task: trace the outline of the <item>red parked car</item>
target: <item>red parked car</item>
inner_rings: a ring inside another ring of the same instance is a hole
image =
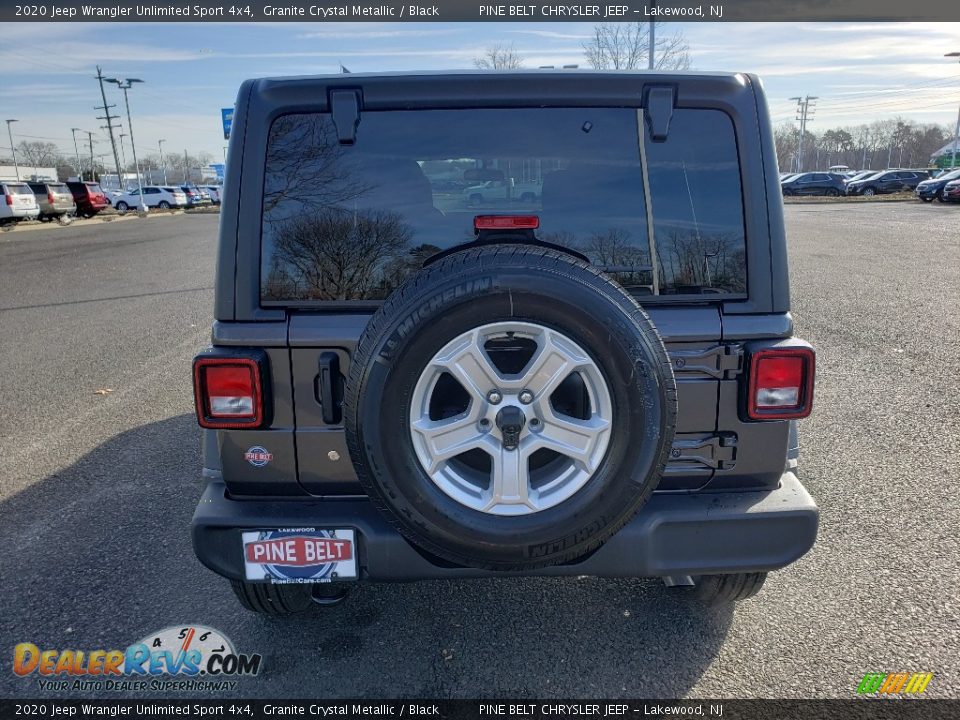
[[[108,198],[97,182],[66,182],[73,196],[77,207],[77,214],[86,218],[94,216],[110,204]]]
[[[948,182],[944,187],[942,195],[944,200],[948,202],[960,202],[960,180]]]

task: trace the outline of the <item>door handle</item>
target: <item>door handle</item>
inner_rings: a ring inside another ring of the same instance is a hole
[[[321,405],[323,423],[330,425],[338,424],[342,421],[343,380],[340,370],[340,361],[337,352],[327,351],[321,353],[318,360],[318,374],[316,382],[316,390],[317,400]]]

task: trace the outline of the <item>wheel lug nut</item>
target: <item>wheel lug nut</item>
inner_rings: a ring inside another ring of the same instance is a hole
[[[528,390],[524,390],[519,393],[518,400],[523,404],[529,404],[533,401],[534,397],[533,393]]]
[[[485,430],[489,429],[490,423],[489,419],[485,418],[484,418],[479,421],[479,425]]]
[[[503,397],[499,391],[495,390],[491,390],[487,396],[487,401],[494,405],[498,404],[502,401]]]
[[[538,427],[540,424],[540,420],[536,418],[532,418],[529,423],[531,427]]]

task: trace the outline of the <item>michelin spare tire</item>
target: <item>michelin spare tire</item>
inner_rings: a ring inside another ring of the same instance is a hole
[[[358,477],[374,503],[406,538],[430,554],[459,565],[496,570],[533,569],[574,560],[599,547],[641,509],[659,482],[672,444],[676,418],[676,387],[665,347],[648,315],[621,287],[579,258],[549,249],[519,245],[498,245],[453,253],[429,265],[389,297],[368,323],[351,364],[344,404],[347,440]]]

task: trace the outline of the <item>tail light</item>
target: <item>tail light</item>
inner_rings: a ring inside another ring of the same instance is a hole
[[[48,203],[53,204],[55,203],[55,197],[52,193],[48,193],[47,196]]]
[[[755,352],[750,356],[749,383],[747,402],[747,415],[754,420],[783,419],[800,419],[808,416],[812,410],[815,368],[815,353],[810,347],[767,348]]]
[[[15,203],[13,201],[13,197],[10,193],[5,195],[6,201],[7,206],[11,206]]]
[[[201,427],[216,429],[256,428],[264,423],[264,398],[261,362],[248,357],[219,357],[202,355],[194,359],[194,387],[197,417]]]
[[[529,229],[533,230],[539,228],[539,217],[535,215],[481,215],[474,218],[474,226],[475,230],[500,230]]]

